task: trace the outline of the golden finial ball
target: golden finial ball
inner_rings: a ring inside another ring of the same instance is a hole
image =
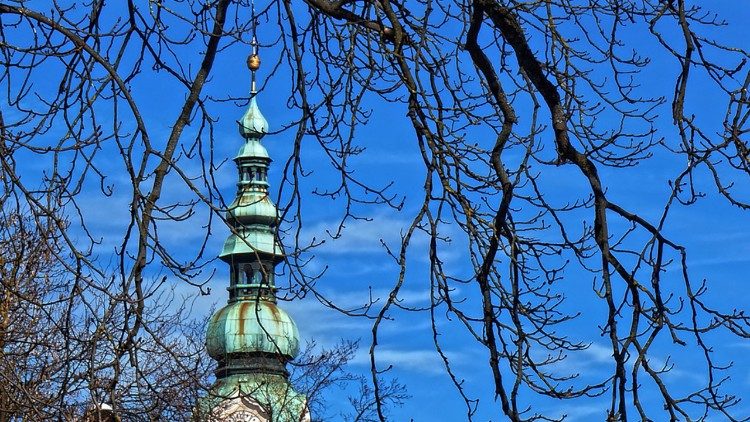
[[[248,57],[247,61],[247,65],[248,67],[251,71],[255,71],[259,69],[261,61],[259,55],[255,54],[253,54]]]

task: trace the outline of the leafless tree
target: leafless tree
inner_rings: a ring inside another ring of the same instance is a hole
[[[78,420],[96,406],[115,402],[119,408],[117,413],[128,420],[151,420],[163,418],[174,420],[189,420],[197,394],[202,394],[209,368],[202,352],[203,325],[194,319],[185,324],[185,308],[171,308],[173,292],[165,289],[161,298],[150,303],[156,312],[150,310],[143,315],[149,323],[149,328],[160,340],[144,338],[131,356],[135,361],[127,365],[112,360],[117,344],[115,335],[121,331],[122,315],[117,313],[101,315],[96,312],[107,305],[94,289],[95,283],[76,283],[69,268],[59,258],[63,256],[56,247],[57,231],[43,222],[31,220],[16,212],[3,213],[0,222],[0,241],[2,293],[0,297],[0,312],[2,324],[0,331],[0,420]],[[98,331],[105,331],[103,338],[95,338]],[[6,201],[3,212],[11,208]],[[188,361],[192,366],[181,366]]]
[[[9,319],[4,319],[3,365],[11,390],[3,399],[6,420],[75,419],[106,402],[124,420],[189,420],[198,393],[203,394],[210,365],[203,350],[203,321],[186,318],[191,301],[175,288],[174,278],[193,282],[202,265],[178,260],[157,238],[162,221],[183,221],[196,203],[159,204],[165,177],[173,168],[180,135],[200,102],[200,94],[212,65],[223,30],[228,1],[197,13],[184,39],[172,40],[163,30],[162,14],[171,12],[149,4],[140,9],[133,4],[116,4],[117,12],[109,15],[104,2],[49,4],[47,9],[29,10],[22,2],[0,3],[2,30],[0,45],[4,67],[0,79],[6,92],[1,120],[0,170],[3,186],[4,239],[15,252],[4,265],[13,277],[3,278]],[[162,67],[189,92],[168,138],[154,141],[128,85],[134,83],[148,57],[156,57],[156,68],[168,58],[159,56],[158,50],[183,45],[198,36],[207,43],[198,72],[189,78],[173,67]],[[108,223],[123,207],[126,213],[121,233],[104,238],[96,224]],[[89,215],[80,202],[98,203],[99,216]],[[131,198],[118,206],[111,198],[124,198],[127,191]],[[115,168],[109,166],[114,156],[121,157]]]
[[[100,419],[104,412],[122,420],[192,420],[197,398],[206,394],[213,365],[204,350],[205,316],[189,316],[197,294],[207,294],[215,252],[204,250],[216,216],[222,219],[227,207],[214,179],[214,171],[226,157],[212,157],[215,118],[207,107],[215,101],[203,93],[218,53],[229,45],[246,45],[249,32],[250,3],[223,1],[213,2],[188,1],[169,6],[154,2],[142,5],[131,2],[107,4],[103,1],[55,3],[34,8],[24,2],[0,2],[2,73],[0,81],[6,93],[0,117],[0,148],[2,277],[0,351],[2,374],[0,413],[2,420]],[[350,345],[306,354],[297,364],[313,401],[328,386],[353,380],[340,372],[352,349]],[[142,97],[135,86],[143,79],[156,85],[164,83],[184,92],[184,103],[174,105],[167,136],[153,135],[161,130],[142,109],[159,103],[155,96]],[[199,241],[179,245],[162,235],[176,224],[193,225]]]
[[[16,214],[5,214],[0,221],[0,257],[0,279],[2,283],[2,293],[0,297],[0,373],[0,420],[8,421],[16,414],[34,414],[35,410],[56,400],[47,387],[59,371],[59,361],[48,355],[46,351],[63,349],[63,344],[55,331],[47,329],[47,323],[52,315],[58,316],[61,308],[54,305],[54,292],[60,289],[57,271],[49,251],[38,247],[46,243],[40,242],[39,237],[47,238],[50,234],[42,229],[37,233]]]
[[[312,294],[332,309],[372,321],[369,392],[374,396],[375,420],[385,420],[386,396],[396,397],[377,355],[381,326],[401,304],[400,297],[416,236],[429,237],[429,279],[424,284],[435,345],[471,420],[479,408],[494,408],[510,420],[553,420],[534,405],[534,397],[573,401],[606,396],[609,420],[731,418],[738,399],[725,385],[725,362],[716,361],[710,333],[725,332],[744,340],[748,335],[748,318],[740,308],[726,310],[704,298],[709,284],[694,278],[681,239],[668,233],[676,210],[693,205],[709,193],[744,210],[750,206],[739,185],[748,174],[748,54],[737,41],[722,36],[723,18],[688,0],[596,1],[388,1],[272,0],[255,4],[257,19],[267,28],[263,47],[278,55],[264,58],[268,80],[289,79],[288,104],[299,116],[285,126],[295,139],[277,194],[285,216],[281,234],[287,249],[288,297]],[[62,295],[39,303],[38,311],[60,320],[56,333],[69,357],[54,395],[34,387],[2,397],[4,404],[23,393],[54,415],[91,401],[107,401],[130,420],[165,415],[178,420],[189,412],[190,402],[173,403],[179,385],[200,385],[206,373],[198,340],[185,334],[199,330],[199,322],[182,324],[185,306],[170,307],[174,286],[205,292],[214,253],[204,247],[227,206],[215,176],[225,157],[214,156],[219,107],[225,102],[242,103],[226,81],[211,77],[218,59],[248,52],[252,21],[250,1],[119,2],[59,0],[43,6],[23,1],[0,2],[3,105],[1,120],[0,167],[7,207],[29,217],[23,229],[46,246],[33,252],[45,266],[41,296]],[[383,244],[398,271],[387,296],[360,309],[348,309],[327,297],[307,265],[319,243],[301,235],[311,194],[328,201],[341,218],[333,237],[345,236],[346,224],[387,209],[409,214],[410,222],[398,244]],[[414,131],[408,145],[420,152],[423,196],[417,206],[404,206],[403,193],[358,177],[355,156],[368,154],[358,135],[378,103],[399,111]],[[615,197],[602,175],[604,171],[638,172],[640,164],[677,157],[682,167],[667,181],[672,191],[655,217]],[[494,385],[494,402],[477,402],[443,349],[451,340],[442,327],[443,315],[471,337],[486,356],[487,379]],[[585,317],[611,348],[611,372],[596,382],[582,382],[558,364],[589,347],[591,339],[572,330],[571,320]],[[701,357],[705,385],[688,392],[675,388],[655,349],[666,343]],[[338,182],[305,190],[315,177],[305,170],[308,144],[323,151]],[[581,290],[581,273],[604,311],[592,317],[585,309],[571,309],[569,296]],[[178,224],[204,228],[202,239],[185,244],[162,235]],[[696,90],[712,92],[710,107],[727,109],[718,123],[696,117],[709,101]],[[149,91],[157,85],[180,93],[180,103],[161,104]],[[127,220],[115,237],[102,238],[101,222],[121,216]],[[583,187],[555,193],[554,178],[575,178]],[[460,268],[448,268],[442,263],[463,244]],[[643,406],[645,391],[659,396],[663,407]],[[2,297],[10,308],[28,296],[20,291]],[[110,204],[108,212],[95,213],[91,203]],[[657,74],[664,79],[657,88],[648,81]],[[448,238],[445,233],[457,228],[461,238]]]
[[[749,206],[743,190],[734,187],[748,176],[747,129],[748,52],[735,40],[718,37],[715,30],[726,25],[721,17],[690,1],[595,2],[543,1],[339,1],[307,0],[304,11],[285,1],[278,16],[285,35],[284,51],[295,72],[293,104],[301,110],[297,139],[315,137],[341,175],[340,185],[318,190],[322,196],[347,198],[342,225],[357,216],[360,203],[378,203],[400,209],[399,197],[389,190],[364,185],[349,162],[367,146],[358,144],[355,129],[369,117],[366,105],[381,100],[401,109],[411,123],[424,166],[424,197],[399,245],[386,245],[400,271],[386,300],[367,311],[374,318],[371,343],[372,384],[377,397],[381,370],[377,358],[379,326],[398,304],[404,279],[411,240],[421,232],[429,236],[431,307],[435,344],[472,420],[477,407],[494,405],[476,402],[442,350],[451,340],[434,320],[444,313],[470,332],[485,353],[497,403],[509,420],[551,419],[533,407],[529,394],[569,400],[600,395],[609,396],[609,420],[687,420],[706,416],[728,418],[739,397],[724,388],[726,363],[716,361],[707,334],[720,330],[742,339],[748,336],[748,318],[742,310],[723,310],[704,300],[705,282],[693,280],[681,239],[666,234],[675,208],[690,205],[712,190],[743,210]],[[572,331],[569,321],[589,312],[568,307],[568,296],[580,290],[580,283],[565,277],[589,272],[594,292],[606,309],[589,323],[610,341],[613,371],[596,383],[581,382],[558,363],[589,346],[591,340]],[[599,174],[613,168],[637,172],[637,165],[666,156],[682,157],[683,167],[670,179],[671,193],[658,216],[647,218],[641,210],[621,204]],[[695,349],[706,373],[702,388],[679,393],[668,377],[672,363],[658,364],[655,343],[670,342],[676,350]],[[465,237],[465,259],[475,270],[468,276],[443,265],[443,256],[456,249],[443,234],[457,225]],[[696,89],[716,93],[727,117],[718,123],[703,123],[696,116],[706,105]],[[663,93],[646,86],[657,58],[671,88]],[[586,188],[557,194],[549,181],[556,177],[579,178]],[[643,406],[643,394],[658,394],[663,407]],[[298,160],[288,172],[291,181],[304,174]],[[638,52],[647,47],[659,57]]]

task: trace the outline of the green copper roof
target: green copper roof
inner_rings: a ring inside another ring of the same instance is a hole
[[[270,255],[275,260],[281,259],[284,253],[281,245],[277,242],[274,234],[271,230],[255,227],[239,228],[239,236],[236,234],[231,234],[226,240],[222,251],[219,257],[226,262],[230,262],[233,255],[243,255],[254,256],[257,254],[263,257]]]
[[[278,211],[266,192],[255,190],[246,190],[232,202],[227,212],[226,217],[230,222],[248,226],[252,224],[261,224],[267,226],[271,226],[276,224],[278,217]]]
[[[250,105],[240,121],[239,122],[239,126],[240,134],[246,138],[262,138],[268,131],[268,122],[262,114],[257,104],[256,95],[251,100]]]
[[[235,353],[255,353],[260,352],[282,355],[290,359],[295,358],[299,350],[298,330],[295,323],[287,313],[270,301],[260,300],[243,300],[228,305],[216,312],[210,320],[207,331],[207,349],[210,356],[217,360],[224,359],[227,355]]]
[[[270,161],[270,157],[265,147],[261,143],[258,139],[254,138],[249,138],[240,148],[236,157],[235,156],[235,160],[242,158],[256,158],[265,159]],[[241,132],[242,132],[242,127],[240,128]]]

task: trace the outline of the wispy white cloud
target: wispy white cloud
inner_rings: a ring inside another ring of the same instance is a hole
[[[737,253],[724,254],[711,257],[692,259],[688,258],[688,265],[691,267],[710,266],[714,265],[733,264],[745,263],[750,262],[750,256],[747,252],[743,253],[741,251],[737,251]]]
[[[300,237],[307,240],[317,239],[325,242],[317,249],[318,253],[330,255],[344,255],[381,253],[385,251],[383,243],[393,248],[400,243],[404,228],[408,226],[409,221],[385,216],[381,216],[368,220],[355,220],[345,223],[341,235],[335,238],[332,236],[336,233],[338,226],[338,221],[321,221],[304,229]]]
[[[591,343],[587,349],[574,352],[569,352],[566,358],[562,361],[553,365],[558,370],[568,372],[569,374],[590,375],[600,375],[610,370],[615,364],[612,349],[608,346],[598,343]],[[697,383],[705,383],[705,378],[696,373],[683,369],[677,368],[672,360],[667,360],[651,354],[647,358],[648,366],[656,371],[666,371],[662,376],[677,378]],[[631,372],[638,356],[632,351],[626,363],[629,372]],[[639,371],[643,371],[642,365]]]
[[[349,259],[364,255],[383,257],[386,252],[386,245],[392,252],[397,253],[407,229],[411,223],[410,219],[379,215],[366,220],[354,220],[346,222],[338,237],[334,237],[338,230],[339,221],[320,221],[303,229],[300,237],[303,241],[309,242],[313,240],[325,242],[316,249],[316,253],[330,257],[345,256]],[[444,224],[440,228],[440,235],[450,243],[439,242],[438,252],[441,260],[445,263],[453,261],[461,256],[459,241],[464,237],[455,225]],[[429,236],[424,232],[416,231],[410,240],[409,247],[417,256],[426,261],[428,256]]]
[[[395,349],[382,347],[376,349],[375,353],[376,361],[380,369],[390,365],[400,371],[404,370],[429,375],[441,375],[445,374],[445,367],[442,359],[436,350],[432,349]],[[369,350],[360,349],[351,362],[353,365],[370,365],[370,357]],[[446,355],[452,364],[460,364],[465,361],[464,356],[456,352],[447,352]]]
[[[289,311],[297,323],[301,334],[304,338],[313,339],[326,346],[338,343],[343,336],[352,339],[369,336],[373,321],[369,318],[358,316],[348,316],[321,303],[313,297],[283,303],[282,306]],[[387,298],[389,292],[384,289],[377,290],[334,292],[325,298],[343,309],[360,311],[372,301],[376,302],[372,310],[378,309]],[[399,295],[400,303],[405,306],[419,306],[429,300],[428,293],[409,290],[403,290]],[[394,329],[402,333],[429,328],[429,324],[423,322],[412,324],[399,323],[397,328],[385,322],[381,327],[383,333],[388,334]]]
[[[611,348],[597,343],[593,343],[586,349],[581,351],[580,353],[585,356],[587,361],[591,363],[600,364],[613,363],[613,353]]]

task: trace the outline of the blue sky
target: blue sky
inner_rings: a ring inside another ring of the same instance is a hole
[[[367,146],[367,152],[353,162],[361,176],[377,185],[394,181],[394,191],[405,195],[405,212],[397,213],[382,209],[368,212],[373,221],[348,223],[341,240],[331,240],[316,252],[314,265],[329,269],[317,286],[343,306],[363,306],[369,294],[384,299],[398,272],[379,243],[381,238],[391,245],[408,224],[412,207],[420,202],[422,173],[411,127],[407,126],[403,108],[375,100],[366,105],[374,111],[370,122],[358,131],[358,144]],[[693,206],[675,208],[666,233],[688,248],[693,283],[708,279],[711,304],[728,309],[745,306],[750,298],[745,286],[750,254],[750,231],[747,216],[721,199],[706,179],[700,181],[708,196]],[[392,420],[441,421],[465,420],[466,409],[442,367],[442,362],[434,349],[428,314],[401,311],[393,314],[394,320],[384,324],[378,349],[382,365],[394,365],[390,374],[408,386],[411,399],[400,409],[394,411]],[[598,335],[596,327],[602,324],[603,304],[594,297],[591,274],[569,270],[564,281],[571,309],[584,310],[584,315],[566,328],[592,344],[587,350],[571,355],[560,368],[581,375],[581,380],[600,379],[613,369],[607,341]],[[630,169],[603,169],[600,174],[614,201],[655,221],[670,191],[667,181],[684,165],[679,159],[661,152],[644,164]],[[457,323],[440,315],[438,324],[443,345],[459,377],[466,380],[470,397],[481,400],[475,421],[501,420],[499,404],[493,403],[486,353]],[[316,339],[321,345],[334,344],[340,338],[361,339],[364,345],[351,365],[353,370],[369,373],[368,355],[371,322],[365,319],[355,320],[336,314],[308,298],[284,305],[297,320],[303,337]],[[699,355],[661,343],[650,363],[659,367],[659,360],[678,365],[666,379],[676,390],[695,388],[705,381]],[[743,358],[749,345],[733,337],[721,333],[710,336],[718,358],[734,364],[730,389],[741,397],[750,395],[750,374]],[[416,239],[401,299],[412,306],[426,305],[429,286],[424,239]],[[553,415],[567,414],[570,420],[603,420],[607,397],[558,402],[536,398],[528,400],[538,411]],[[669,97],[676,69],[674,58],[660,59],[649,46],[638,45],[639,53],[653,56],[654,64],[643,73],[643,90]],[[719,94],[703,88],[698,77],[692,93],[691,111],[712,127],[720,127],[724,104]],[[563,202],[585,191],[585,183],[571,167],[556,168],[546,182],[558,192],[548,200]],[[304,234],[324,239],[326,230],[336,227],[339,215],[328,215],[329,208],[309,196],[306,210],[309,220]],[[736,2],[719,2],[715,4],[735,25],[720,30],[722,38],[741,40],[747,10],[738,10]],[[273,127],[293,118],[266,93],[261,93],[261,106]],[[447,255],[446,264],[457,272],[467,271],[460,233],[449,234],[455,245]],[[289,154],[288,134],[269,136],[265,142],[273,157],[285,157]],[[312,168],[322,157],[318,150],[303,148],[303,157]],[[659,127],[661,136],[676,136],[666,119]],[[750,415],[748,404],[742,404],[735,409],[740,417]],[[311,176],[313,183],[325,183],[325,170]],[[646,406],[660,407],[659,401],[644,399]],[[739,193],[750,193],[746,183],[737,187]],[[657,112],[669,116],[669,102]],[[471,298],[473,286],[466,286],[466,296]],[[272,184],[279,180],[272,169]]]
[[[408,205],[421,194],[418,178],[412,176],[418,162],[408,150],[409,128],[393,125],[393,111],[374,108],[373,120],[360,132],[368,151],[358,164],[361,172],[374,181],[395,181],[396,190],[406,196],[406,212],[395,213],[379,210],[367,215],[372,221],[347,222],[342,238],[329,240],[317,250],[310,269],[329,267],[317,287],[340,306],[354,308],[365,305],[370,295],[382,303],[397,275],[397,269],[386,255],[380,240],[392,245],[398,242],[400,233],[409,223]],[[750,233],[742,213],[725,203],[712,192],[695,206],[677,209],[667,232],[690,250],[689,264],[694,280],[709,279],[712,303],[722,307],[742,307],[750,298],[743,287],[750,257]],[[394,365],[391,374],[406,385],[412,398],[393,412],[393,420],[464,420],[466,410],[445,372],[432,343],[432,332],[427,313],[400,311],[382,327],[378,356],[383,366]],[[563,370],[580,374],[582,380],[596,380],[608,374],[612,364],[608,343],[595,332],[605,309],[593,296],[591,274],[569,271],[565,279],[572,309],[590,310],[568,328],[592,344],[589,349],[572,355],[559,367]],[[369,373],[369,345],[371,321],[343,316],[308,298],[283,304],[297,321],[303,338],[316,340],[321,346],[332,346],[342,339],[361,339],[362,347],[351,363],[351,371]],[[459,376],[466,380],[471,397],[482,401],[475,420],[499,420],[499,405],[493,404],[486,352],[454,322],[441,318],[439,325],[444,348]],[[660,158],[652,164],[629,170],[603,171],[602,177],[610,188],[610,193],[619,203],[655,219],[669,191],[666,179],[679,164]],[[412,243],[413,251],[405,285],[399,297],[407,305],[418,307],[428,305],[429,283],[427,277],[426,238],[418,238]],[[601,420],[607,407],[606,397],[564,402],[536,399],[530,400],[537,410],[553,415],[567,414],[570,420]],[[657,367],[660,360],[679,364],[666,379],[676,385],[696,387],[704,380],[697,355],[677,351],[663,344],[651,363]],[[735,338],[723,335],[712,336],[718,356],[734,363],[731,388],[742,397],[750,391],[750,373],[742,358],[748,345]],[[302,233],[309,238],[326,238],[326,230],[336,230],[339,215],[328,216],[326,205],[318,205],[311,196],[307,205],[313,215]],[[445,264],[460,272],[465,266],[460,232],[444,233],[455,240],[455,250],[445,255]],[[550,199],[564,201],[566,190],[580,190],[582,184],[571,169],[560,169],[570,176],[554,178],[551,182],[559,187],[560,197]],[[264,139],[272,156],[281,162],[291,148],[284,133]],[[275,114],[268,98],[261,93],[261,107],[272,125],[285,114]],[[225,270],[219,264],[217,275],[211,283],[219,287],[224,280]],[[214,289],[208,301],[222,302],[224,293],[222,289]],[[271,172],[271,184],[279,181],[278,162]],[[231,127],[227,131],[227,142],[239,142]],[[231,191],[233,172],[226,169],[227,190]],[[213,248],[217,250],[223,237],[218,229]],[[313,150],[304,158],[310,161],[320,160]],[[738,415],[748,415],[747,408],[739,407]],[[466,286],[466,295],[470,298],[472,286]]]
[[[404,197],[405,207],[400,213],[385,207],[362,208],[360,213],[373,221],[348,221],[340,239],[331,239],[326,233],[339,225],[342,204],[320,199],[311,194],[313,188],[336,182],[323,154],[314,144],[303,143],[302,158],[312,175],[301,184],[305,222],[301,237],[326,239],[310,264],[309,271],[328,269],[316,287],[343,308],[363,306],[371,296],[383,303],[399,272],[380,242],[395,246],[421,200],[423,169],[403,105],[370,98],[364,105],[373,111],[370,121],[357,130],[357,142],[368,150],[351,161],[360,177],[376,186],[393,182],[392,191]],[[699,181],[707,196],[692,206],[674,208],[666,233],[688,249],[693,281],[708,280],[710,302],[723,309],[743,308],[750,300],[746,285],[750,255],[750,229],[746,215],[720,198],[707,179]],[[391,413],[394,421],[464,421],[466,409],[444,370],[432,342],[432,331],[428,312],[394,311],[382,327],[378,353],[382,366],[394,365],[388,374],[407,386],[411,399]],[[602,324],[604,305],[593,296],[591,274],[571,268],[559,288],[569,295],[568,307],[584,314],[565,328],[591,344],[588,349],[569,356],[559,369],[580,374],[582,381],[599,379],[611,371],[612,362],[606,339],[598,335],[596,326]],[[600,170],[611,199],[655,222],[670,191],[667,181],[684,165],[679,158],[661,152],[637,168]],[[103,241],[96,249],[103,261],[110,259],[128,220],[128,183],[111,145],[104,146],[97,159],[108,172],[107,181],[115,190],[109,198],[97,191],[96,180],[90,180],[79,202],[95,236]],[[362,341],[362,346],[350,365],[351,372],[369,374],[368,348],[372,323],[369,319],[347,317],[325,307],[310,296],[283,304],[297,322],[303,339],[316,341],[321,347],[332,347],[342,339]],[[441,313],[437,323],[442,344],[459,377],[465,379],[469,396],[481,401],[475,421],[499,421],[500,405],[493,401],[487,353],[455,320]],[[132,88],[155,142],[164,142],[184,93],[162,73],[136,79]],[[218,98],[247,96],[250,81],[244,63],[247,51],[233,47],[219,56],[206,93]],[[215,163],[233,157],[242,142],[234,123],[244,112],[244,104],[232,101],[208,104],[211,113],[216,119],[213,136]],[[428,305],[430,285],[425,236],[417,236],[412,244],[406,282],[398,298],[406,305],[416,307]],[[188,260],[196,251],[208,225],[208,209],[199,206],[194,215],[185,223],[159,223],[160,239]],[[722,333],[709,336],[718,358],[734,363],[730,388],[740,396],[750,396],[750,372],[745,357],[750,344]],[[287,109],[288,76],[281,72],[272,79],[257,99],[273,131],[297,119],[298,111]],[[676,388],[698,386],[704,380],[698,355],[660,343],[653,361],[674,362],[679,366],[666,378]],[[572,421],[602,420],[607,406],[606,397],[563,402],[532,398],[535,410],[552,415],[567,414]],[[651,55],[655,63],[643,72],[643,90],[669,96],[677,69],[673,59],[660,59],[656,50],[646,44],[637,46],[642,54]],[[561,203],[587,194],[585,183],[572,167],[556,167],[543,182],[553,193],[547,199]],[[198,319],[225,301],[228,272],[224,264],[214,260],[197,279],[210,278],[211,295],[200,297],[193,311]],[[718,128],[724,116],[721,97],[700,83],[693,87],[690,109],[706,124]],[[281,179],[281,168],[292,150],[292,130],[267,136],[263,141],[274,160],[268,177],[275,193]],[[713,3],[733,25],[721,30],[719,36],[742,41],[750,12],[738,2],[726,0]],[[457,274],[468,274],[466,247],[459,228],[446,226],[443,233],[453,241],[443,249],[444,264]],[[230,160],[217,169],[216,182],[228,203],[234,195],[235,167]],[[164,203],[191,197],[183,183],[172,173],[163,199]],[[229,231],[215,218],[207,250],[210,257],[218,253]],[[32,185],[49,162],[34,159],[23,163],[25,176]],[[179,164],[190,176],[200,176],[201,166],[197,158],[181,157]],[[264,67],[259,76],[265,77],[277,51],[263,50]],[[174,281],[175,290],[186,296],[198,294],[196,288]],[[468,284],[455,292],[471,301],[476,287]],[[676,136],[667,119],[662,119],[661,136]],[[197,135],[193,126],[182,135],[185,146]],[[738,416],[750,416],[750,405],[744,403],[736,408]],[[332,414],[344,392],[332,392]],[[273,38],[273,26],[261,29],[261,37]],[[750,194],[746,181],[735,188],[742,194]],[[664,116],[669,116],[669,103],[657,111]],[[658,402],[646,400],[648,406],[659,406]],[[152,266],[153,275],[159,272],[158,265]]]

